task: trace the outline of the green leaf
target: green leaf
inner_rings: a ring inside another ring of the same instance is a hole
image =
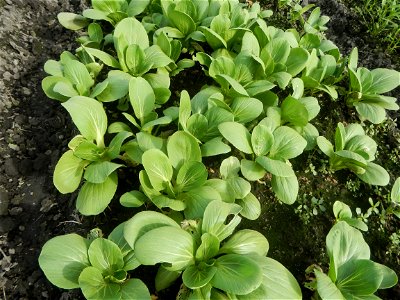
[[[103,138],[105,133],[107,129],[107,117],[102,104],[95,100],[91,98],[80,96],[76,96],[61,104],[70,114],[74,123],[77,127],[81,134],[89,141],[96,140],[98,146],[104,145]]]
[[[162,138],[154,136],[146,132],[140,132],[136,134],[136,138],[139,146],[142,151],[144,152],[153,148],[158,149],[164,151],[165,147],[165,140]]]
[[[122,46],[118,41],[119,38],[122,37],[125,39],[127,44],[126,47],[130,45],[135,44],[142,48],[143,50],[149,47],[149,40],[146,31],[144,27],[139,21],[132,17],[121,20],[115,28],[113,38],[114,36],[114,42],[117,50]]]
[[[62,155],[55,168],[53,178],[53,183],[59,192],[65,194],[74,192],[78,187],[80,183],[84,169],[87,164],[88,163],[74,155],[72,150],[69,150]]]
[[[375,159],[375,154],[377,150],[377,145],[375,141],[371,138],[365,135],[359,135],[353,137],[349,140],[346,143],[345,150],[348,150],[356,153],[360,155],[365,159],[368,161],[371,161]]]
[[[260,165],[267,171],[276,176],[283,177],[291,177],[295,176],[294,172],[291,166],[286,163],[279,160],[272,159],[268,157],[262,156],[256,158],[256,162]]]
[[[241,218],[237,214],[240,212],[241,208],[240,206],[232,203],[226,203],[219,200],[214,201],[210,202],[205,210],[202,225],[202,233],[206,232],[214,235],[221,241],[227,237],[232,234],[232,233],[236,227],[240,222]],[[225,224],[227,217],[233,213],[234,216],[227,225]]]
[[[240,170],[240,164],[239,159],[233,156],[230,156],[222,161],[220,167],[220,173],[222,178],[225,179],[238,177],[238,173]]]
[[[94,41],[100,44],[102,41],[104,37],[102,28],[101,27],[98,23],[90,23],[88,27],[88,31],[89,37],[91,41]],[[93,49],[92,47],[91,49]]]
[[[252,154],[253,150],[251,146],[251,136],[249,132],[245,126],[239,123],[233,122],[226,122],[219,125],[218,128],[222,135],[226,139],[234,146],[239,150],[245,153]]]
[[[123,268],[124,264],[123,257],[121,251],[117,245],[113,242],[109,240],[102,238],[98,238],[91,242],[88,250],[88,254],[91,265],[99,270],[104,274],[110,275],[119,270]]]
[[[217,75],[216,76],[216,80],[224,86],[229,87],[227,86],[231,86],[231,90],[234,95],[247,97],[249,96],[247,92],[243,86],[237,81],[233,78],[227,75],[223,74],[219,74]]]
[[[65,82],[65,84],[72,84],[69,80],[64,77],[58,76],[46,76],[42,81],[42,88],[48,98],[55,99],[55,100],[64,101],[68,100],[69,97],[63,95],[59,93],[54,91],[54,86],[60,82]]]
[[[81,272],[90,265],[90,264],[87,252],[89,247],[90,242],[77,234],[68,234],[66,235],[58,236],[51,239],[44,244],[39,257],[39,264],[41,268],[50,282],[58,287],[66,289],[79,288],[78,278]]]
[[[80,95],[88,96],[89,91],[90,87],[94,86],[94,81],[90,75],[85,65],[80,62],[76,60],[69,60],[64,66],[64,73],[65,77],[73,83],[78,91]]]
[[[374,262],[368,259],[360,259],[356,260],[350,260],[345,263],[338,268],[337,278],[336,285],[343,295],[348,296],[346,295],[358,296],[369,295],[375,293],[379,287],[382,280],[383,276],[379,269]]]
[[[153,45],[146,49],[145,48],[146,60],[153,63],[152,68],[157,68],[164,67],[168,65],[173,62],[170,57],[167,56],[161,49],[158,45]]]
[[[266,48],[271,55],[273,60],[274,60],[275,64],[280,63],[284,64],[287,60],[290,53],[290,46],[288,42],[285,38],[274,38],[267,44]]]
[[[118,61],[112,56],[105,52],[94,48],[84,47],[83,48],[84,50],[91,55],[92,55],[100,60],[105,64],[108,66],[118,69],[121,67]]]
[[[368,162],[368,163],[365,169],[365,173],[361,174],[356,174],[360,179],[369,184],[374,185],[385,186],[389,183],[390,177],[387,171],[382,167],[381,166],[371,162]]]
[[[265,300],[286,299],[294,299],[298,300],[302,299],[302,296],[300,287],[294,276],[280,263],[273,259],[266,257],[258,257],[256,261],[261,266],[263,274],[263,278],[261,286],[251,293],[243,296],[239,296],[237,300],[246,300],[261,299]]]
[[[199,139],[203,138],[207,132],[208,128],[208,122],[207,118],[203,115],[196,113],[189,118],[187,124],[187,130],[194,136]]]
[[[287,96],[281,105],[281,115],[282,119],[284,122],[288,122],[296,126],[304,127],[308,122],[309,118],[308,111],[303,103],[302,103],[298,100],[290,96]]]
[[[245,178],[246,179],[250,181],[255,181],[260,179],[264,177],[266,172],[264,168],[261,165],[254,161],[243,159],[241,161],[241,172]]]
[[[230,106],[236,122],[242,123],[244,124],[254,120],[262,113],[263,109],[263,105],[261,101],[257,99],[253,98],[243,97],[237,97],[233,99],[233,100]]]
[[[201,162],[201,151],[198,143],[195,138],[188,133],[182,131],[178,131],[168,138],[167,148],[168,156],[171,162],[172,166],[176,169],[180,168],[184,162],[189,161],[197,161]]]
[[[120,11],[122,11],[126,9],[126,1],[124,0],[91,0],[93,8],[104,12],[110,13]]]
[[[316,269],[314,271],[317,281],[317,289],[318,293],[322,299],[333,299],[344,300],[346,299],[342,294],[335,284],[327,275]]]
[[[329,277],[336,282],[339,267],[343,265],[348,261],[360,259],[369,259],[370,255],[370,250],[368,244],[364,240],[361,232],[342,221],[338,221],[331,229],[326,238],[327,251],[330,258],[330,264]]]
[[[53,60],[47,60],[44,65],[44,71],[49,74],[55,76],[59,77],[63,77],[63,68],[61,62]]]
[[[169,208],[175,211],[181,211],[185,210],[186,206],[186,205],[183,201],[172,198],[162,195],[157,195],[159,196],[150,197],[151,201],[159,208],[161,209],[167,207],[165,208]]]
[[[155,95],[153,90],[151,86],[144,78],[140,77],[132,77],[129,83],[129,98],[134,111],[137,118],[141,120],[141,121],[153,111],[155,106]]]
[[[400,204],[400,177],[398,177],[395,182],[392,188],[391,193],[391,201],[395,203]]]
[[[125,223],[124,232],[124,236],[126,241],[133,250],[137,239],[147,232],[159,227],[166,226],[180,228],[179,224],[172,219],[161,213],[152,211],[144,211],[137,213],[130,219]]]
[[[202,26],[200,28],[204,34],[208,44],[210,45],[213,50],[216,50],[222,48],[227,48],[227,44],[223,37],[221,37],[218,33],[208,27]]]
[[[154,265],[158,263],[166,263],[171,264],[168,269],[172,271],[176,271],[181,270],[194,263],[194,244],[193,237],[187,232],[179,228],[168,226],[163,226],[147,232],[138,239],[135,244],[135,254],[138,260],[144,265]]]
[[[99,101],[105,102],[109,102],[114,101],[120,99],[124,97],[128,94],[129,88],[129,82],[132,77],[130,74],[117,70],[113,70],[108,73],[108,78],[104,81],[102,81],[107,83],[106,88],[99,94],[95,96]]]
[[[245,197],[250,193],[251,189],[251,184],[246,180],[242,178],[237,176],[238,177],[234,177],[227,179],[227,181],[231,188],[233,192],[233,195],[235,199],[241,199]]]
[[[263,276],[262,277],[262,272],[258,264],[251,259],[245,256],[237,254],[228,254],[222,256],[217,259],[214,265],[217,269],[215,274],[211,281],[213,287],[220,289],[228,293],[232,293],[238,295],[244,295],[253,291],[261,285]]]
[[[88,181],[92,183],[102,183],[107,179],[109,175],[119,168],[123,166],[123,165],[107,161],[99,161],[101,162],[96,162],[92,163],[87,167],[85,171],[84,178]]]
[[[120,202],[122,206],[127,207],[139,207],[143,205],[149,199],[142,193],[138,191],[134,190],[133,191],[127,192],[122,195],[120,199]]]
[[[96,215],[104,211],[108,205],[111,201],[116,191],[117,187],[118,177],[115,172],[109,175],[104,182],[99,184],[87,182],[83,185],[78,195],[76,203],[76,207],[81,214],[86,215]]]
[[[290,205],[294,203],[296,200],[299,188],[298,181],[296,176],[286,177],[272,176],[272,180],[271,182],[272,188],[278,199],[285,203]]]
[[[197,250],[196,249],[196,254],[195,256],[197,261],[201,261],[206,262],[212,258],[217,255],[220,247],[220,243],[217,237],[213,236],[213,235],[208,233],[204,233],[201,237],[201,243]]]
[[[112,21],[109,17],[108,19],[108,13],[95,9],[85,9],[82,13],[83,16],[89,19],[96,20],[105,20],[109,22],[113,22]]]
[[[168,17],[170,22],[185,36],[186,36],[191,33],[196,29],[196,25],[191,16],[186,13],[176,10],[172,8],[168,10]]]
[[[286,68],[286,72],[287,72],[293,76],[293,77],[300,73],[305,67],[308,61],[309,55],[308,51],[306,49],[302,48],[291,48],[290,51],[289,55],[285,64],[287,69]]]
[[[162,265],[160,265],[160,266],[155,277],[155,287],[157,291],[163,290],[163,289],[167,288],[172,285],[175,280],[180,277],[181,273],[176,271],[171,271],[167,269]]]
[[[83,141],[79,143],[76,147],[73,148],[74,155],[84,160],[95,161],[101,160],[101,156],[104,150],[100,148],[93,143],[84,139]]]
[[[202,157],[205,157],[218,155],[222,154],[229,153],[231,150],[230,146],[229,146],[223,142],[222,141],[222,137],[217,137],[208,141],[202,145],[201,146],[201,153]]]
[[[122,144],[123,144],[125,140],[133,135],[130,131],[126,131],[118,132],[118,133],[111,141],[109,145],[107,150],[107,154],[110,159],[114,159],[118,157],[121,151]],[[110,126],[109,129],[107,130],[110,130]]]
[[[71,97],[78,96],[79,94],[74,88],[72,84],[72,83],[65,81],[60,81],[55,84],[53,88],[53,92],[57,93],[69,98]]]
[[[356,46],[351,52],[349,56],[348,63],[348,67],[351,69],[355,70],[357,68],[358,62],[358,49]]]
[[[350,207],[346,204],[340,201],[335,201],[334,205],[333,206],[333,212],[335,216],[336,219],[348,218],[352,218],[352,213]]]
[[[396,285],[398,281],[398,279],[397,275],[393,270],[386,266],[381,264],[375,263],[375,267],[379,269],[379,271],[383,276],[382,280],[380,284],[379,289],[385,289],[390,288]]]
[[[130,17],[138,15],[144,11],[146,11],[145,10],[150,2],[150,0],[142,0],[138,1],[136,0],[132,0],[129,4],[127,11],[128,16],[130,16]]]
[[[272,133],[269,129],[269,128],[261,124],[257,124],[253,129],[251,136],[251,142],[253,150],[256,155],[257,156],[261,156],[265,155],[269,152],[271,148],[274,143],[274,137]]]
[[[273,133],[274,137],[274,142],[270,150],[270,157],[276,159],[290,159],[299,156],[303,151],[307,144],[306,140],[298,133],[293,129],[289,127],[285,126],[281,126],[276,129]]]
[[[201,269],[197,266],[196,265],[192,265],[185,269],[185,270],[182,275],[182,278],[184,285],[191,289],[198,289],[203,287],[209,283],[214,276],[217,270],[217,268],[213,266],[210,266],[206,265],[206,266],[201,268]]]
[[[239,199],[235,202],[238,204],[242,207],[240,214],[244,217],[250,220],[255,220],[260,216],[261,212],[261,206],[259,200],[250,191],[246,196],[241,199]]]
[[[329,157],[333,156],[334,152],[334,150],[333,146],[330,141],[325,138],[326,137],[320,136],[318,137],[317,138],[317,142],[318,146],[323,153]]]
[[[173,169],[170,161],[168,157],[161,151],[157,149],[150,149],[145,152],[142,156],[142,163],[150,180],[151,184],[156,190],[160,191],[166,188],[166,185],[171,181],[173,173]]]
[[[383,122],[386,118],[386,112],[384,108],[379,105],[375,103],[370,103],[356,102],[358,103],[354,103],[354,105],[358,113],[364,118],[368,120],[374,124],[379,124]]]
[[[207,169],[201,162],[193,161],[188,161],[183,164],[179,170],[176,179],[176,183],[182,191],[188,191],[194,188],[201,186],[206,182],[208,175]]]
[[[244,229],[237,232],[223,244],[218,253],[243,254],[241,255],[252,254],[257,254],[261,256],[266,256],[268,252],[269,248],[269,244],[266,238],[262,234],[257,231],[248,229]]]
[[[82,16],[77,14],[66,12],[62,12],[57,15],[58,20],[62,26],[68,29],[73,30],[77,30],[81,29],[85,27],[89,24],[89,20]]]
[[[187,205],[184,211],[185,217],[187,219],[198,219],[203,217],[205,209],[210,202],[216,200],[222,200],[219,191],[215,187],[210,185],[211,186],[202,186],[191,190],[187,192],[180,195],[180,199]]]
[[[187,122],[190,117],[191,113],[191,104],[190,97],[187,91],[185,90],[184,89],[181,93],[180,97],[179,114],[179,123],[185,130],[187,127]]]
[[[300,98],[299,100],[306,108],[308,112],[308,121],[309,121],[315,118],[318,114],[320,110],[320,107],[318,101],[315,97],[302,97],[304,98]]]
[[[373,78],[373,82],[371,88],[367,91],[363,91],[365,92],[377,94],[382,94],[390,91],[394,89],[400,85],[400,72],[391,69],[377,68],[378,69],[371,70],[371,73]]]

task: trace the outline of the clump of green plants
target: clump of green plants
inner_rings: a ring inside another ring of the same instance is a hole
[[[73,30],[82,30],[75,53],[63,51],[59,61],[49,60],[44,67],[49,76],[43,79],[42,86],[47,96],[60,102],[70,115],[80,134],[72,138],[55,168],[54,184],[61,193],[71,193],[79,189],[75,207],[82,215],[98,215],[106,210],[122,184],[124,192],[118,201],[124,207],[135,208],[133,216],[116,227],[106,239],[101,235],[87,238],[72,234],[55,237],[44,245],[38,262],[51,283],[62,288],[80,288],[87,299],[150,299],[151,294],[164,290],[176,281],[181,282],[178,299],[302,299],[301,289],[294,277],[282,264],[266,256],[270,246],[265,236],[254,229],[235,230],[244,217],[248,224],[260,217],[265,200],[257,197],[253,187],[269,186],[277,200],[289,206],[297,201],[300,182],[296,170],[310,151],[317,156],[316,145],[328,156],[331,170],[349,169],[367,184],[386,185],[390,182],[388,171],[373,162],[377,146],[360,124],[337,125],[335,147],[319,133],[321,101],[346,104],[357,109],[363,119],[378,121],[359,108],[365,104],[368,110],[381,100],[378,120],[383,121],[387,109],[396,109],[394,100],[382,95],[400,84],[397,71],[380,69],[369,71],[357,67],[356,52],[352,52],[348,65],[335,45],[323,35],[328,20],[316,7],[307,18],[303,13],[312,7],[298,11],[302,30],[278,28],[268,23],[272,12],[261,8],[259,3],[242,3],[236,0],[148,0],[92,0],[92,7],[81,14],[60,13],[58,17],[62,25]],[[364,293],[342,284],[347,276],[369,276],[367,271],[373,268],[373,288],[366,288],[368,296],[380,288],[388,288],[398,281],[392,270],[369,260],[369,248],[358,231],[349,225],[365,230],[365,224],[352,216],[350,208],[343,204],[334,204],[334,212],[338,221],[326,239],[331,263],[329,277],[316,269],[318,294],[326,298],[325,286],[344,297],[358,296]],[[186,77],[194,68],[202,71],[207,81],[200,90],[173,90],[174,81],[183,71]],[[140,265],[145,269],[156,267],[155,291],[150,291],[133,271]],[[312,197],[312,208],[307,208],[307,215],[325,212],[327,203]],[[341,254],[341,249],[348,249],[361,244],[360,253],[350,257]],[[358,80],[375,88],[357,90],[353,80]],[[347,237],[343,245],[332,241],[336,235]],[[132,176],[129,181],[138,183],[129,187],[121,174]],[[347,90],[347,80],[354,83]]]

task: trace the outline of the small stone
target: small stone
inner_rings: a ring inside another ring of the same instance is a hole
[[[4,189],[0,188],[0,216],[4,216],[8,214],[9,198],[8,194]]]
[[[22,213],[23,209],[24,208],[18,207],[14,207],[11,209],[10,210],[9,214],[12,216],[16,216]]]
[[[3,78],[8,81],[10,81],[13,76],[9,71],[7,71],[3,73]]]
[[[32,94],[31,90],[25,87],[23,87],[22,90],[23,95],[24,95],[28,96]]]
[[[17,166],[16,161],[15,159],[11,158],[7,158],[5,161],[4,165],[5,173],[10,176],[17,176],[18,174]]]
[[[15,151],[19,151],[20,149],[21,148],[17,145],[13,144],[9,143],[11,144],[8,144],[9,148],[10,148]]]

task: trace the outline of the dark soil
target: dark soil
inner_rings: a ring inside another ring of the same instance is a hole
[[[130,211],[118,219],[108,210],[98,217],[83,217],[75,211],[75,195],[61,195],[53,186],[52,175],[56,162],[64,151],[70,138],[76,133],[68,116],[58,102],[47,99],[41,89],[41,81],[44,76],[43,65],[47,59],[57,59],[62,51],[75,49],[75,33],[66,30],[57,23],[56,14],[62,11],[79,12],[88,4],[84,0],[0,0],[0,203],[0,299],[82,299],[81,292],[60,290],[49,283],[40,269],[37,261],[42,245],[53,236],[74,232],[85,236],[91,228],[100,227],[107,234],[113,226],[129,218]],[[326,269],[328,261],[325,251],[325,237],[332,224],[330,205],[336,200],[347,200],[364,211],[369,207],[366,195],[375,196],[380,194],[382,200],[389,189],[376,190],[363,184],[353,192],[347,191],[348,178],[355,180],[348,172],[324,173],[325,168],[322,156],[315,151],[312,155],[301,157],[302,166],[300,178],[300,201],[291,207],[277,203],[267,185],[259,185],[255,191],[263,206],[262,216],[256,222],[243,222],[242,226],[255,227],[267,236],[270,243],[270,256],[280,261],[295,275],[301,285],[307,280],[304,274],[306,267],[316,262]],[[382,67],[400,69],[400,58],[389,56],[370,39],[354,14],[342,4],[332,0],[318,1],[323,13],[332,17],[327,36],[337,44],[345,56],[355,46],[359,47],[361,65],[370,68]],[[370,220],[370,233],[366,237],[372,249],[373,259],[390,266],[400,275],[399,257],[385,256],[388,245],[388,236],[400,226],[396,220],[388,219],[383,233],[373,226],[374,221],[379,222],[376,216]],[[294,209],[312,196],[324,198],[328,213],[316,215],[309,223],[304,221],[305,214],[295,213]],[[398,125],[393,121],[391,126],[372,131],[382,147],[386,145],[391,149],[399,147]],[[381,148],[378,161],[390,166],[392,180],[400,175],[399,159],[389,160],[390,151]],[[400,299],[400,285],[381,296],[385,299]],[[151,274],[145,280],[152,292]],[[311,175],[311,165],[317,169],[317,176]],[[304,299],[310,298],[311,294],[304,289]],[[391,113],[392,120],[398,118],[400,113]],[[160,295],[160,299],[172,299],[172,297]],[[341,108],[339,115],[346,114],[345,110]],[[399,90],[392,95],[399,97]],[[112,207],[120,205],[114,201]]]

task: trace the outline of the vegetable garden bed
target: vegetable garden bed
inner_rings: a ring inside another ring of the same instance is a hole
[[[103,19],[78,34],[63,29],[55,20],[59,12],[80,13],[89,7],[85,1],[64,3],[41,1],[1,1],[0,57],[1,125],[0,154],[2,175],[0,179],[0,290],[4,299],[79,299],[83,297],[79,289],[67,291],[53,286],[48,280],[63,288],[80,287],[86,296],[108,299],[106,286],[115,295],[125,290],[139,299],[152,295],[161,299],[173,299],[179,292],[182,299],[212,292],[212,299],[229,295],[232,299],[301,298],[310,299],[316,288],[323,298],[332,293],[346,296],[376,293],[382,299],[397,299],[400,291],[395,273],[399,274],[399,197],[400,137],[397,106],[400,61],[396,51],[389,56],[365,32],[358,15],[336,1],[320,1],[321,12],[331,17],[330,23],[313,8],[301,15],[281,1],[274,16],[269,15],[276,6],[262,2],[263,10],[255,3],[240,7],[232,2],[207,8],[199,1],[174,7],[136,6],[117,0],[110,7],[93,0],[96,11],[85,10],[87,19],[70,14],[58,15],[63,24],[74,29],[86,28],[93,18]],[[76,252],[84,253],[76,270],[68,274],[58,271],[71,263],[65,258]],[[369,280],[363,288],[357,289],[342,282],[357,273]],[[101,263],[106,253],[115,258],[108,268]],[[142,19],[147,10],[165,14]],[[167,262],[156,276],[157,269],[148,265]],[[354,249],[353,255],[344,254],[336,249]],[[115,13],[107,16],[110,11],[127,11],[129,15]],[[39,261],[48,279],[38,265],[39,254],[47,240]],[[200,14],[200,7],[209,10],[208,16]],[[282,286],[270,283],[275,280],[282,282]],[[133,260],[131,248],[137,251]]]

